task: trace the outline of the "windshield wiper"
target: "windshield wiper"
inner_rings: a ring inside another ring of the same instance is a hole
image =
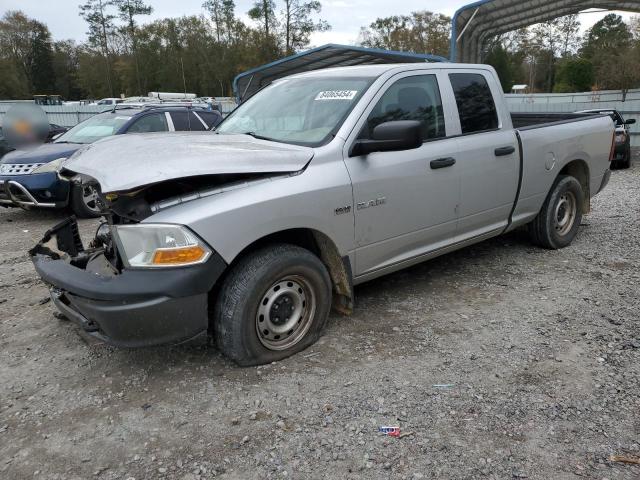
[[[272,138],[256,134],[256,132],[252,131],[248,131],[250,132],[243,132],[244,135],[248,135],[253,137],[253,138],[270,141],[277,141]]]
[[[54,141],[51,143],[64,144],[81,144],[80,142],[62,141]]]

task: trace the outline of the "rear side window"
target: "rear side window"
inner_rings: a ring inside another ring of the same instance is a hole
[[[215,111],[198,111],[196,114],[206,123],[209,129],[218,125],[223,119],[221,114]]]
[[[208,126],[200,116],[200,112],[197,114],[191,111],[189,115],[190,126],[192,131],[203,131],[208,130]]]
[[[437,138],[445,137],[446,133],[442,102],[437,81],[435,75],[417,75],[400,79],[388,88],[370,114],[364,131],[360,138],[370,138],[375,127],[381,123],[399,120],[419,120],[422,124],[423,139],[427,140]]]
[[[190,125],[187,111],[172,111],[170,113],[172,121],[174,125],[175,131],[190,131]]]
[[[461,124],[462,134],[468,134],[490,130],[494,130],[498,128],[498,117],[494,101],[488,84],[484,76],[480,74],[464,73],[455,73],[449,75],[453,87]]]
[[[127,133],[140,133],[159,132],[168,131],[167,122],[163,113],[155,113],[144,116],[136,121],[128,128]]]

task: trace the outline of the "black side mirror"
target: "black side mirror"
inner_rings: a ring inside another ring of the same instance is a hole
[[[627,125],[632,125],[636,123],[636,119],[628,119],[626,120],[625,120],[624,124]]]
[[[373,152],[396,151],[408,150],[418,148],[423,144],[421,122],[414,120],[397,120],[383,123],[375,127],[372,133],[372,139],[367,139],[357,140],[351,148],[350,156],[355,156],[366,155]]]

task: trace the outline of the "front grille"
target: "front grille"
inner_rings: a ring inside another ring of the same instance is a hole
[[[36,169],[45,163],[33,163],[29,164],[0,164],[0,175],[27,175],[32,173]]]

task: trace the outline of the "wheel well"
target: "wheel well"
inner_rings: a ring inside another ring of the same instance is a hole
[[[353,305],[352,271],[349,259],[343,260],[334,242],[327,236],[321,232],[311,229],[289,229],[268,235],[255,241],[243,249],[229,265],[230,269],[241,258],[251,252],[270,244],[279,243],[285,243],[295,245],[306,249],[318,256],[329,272],[333,287],[333,299],[332,306],[336,311],[347,315],[352,313]],[[216,294],[217,288],[211,293]]]
[[[591,197],[590,192],[590,177],[588,164],[583,160],[573,160],[564,166],[559,173],[559,175],[568,175],[574,177],[581,185],[584,193],[583,206],[583,213],[588,213],[590,210],[590,201]]]

